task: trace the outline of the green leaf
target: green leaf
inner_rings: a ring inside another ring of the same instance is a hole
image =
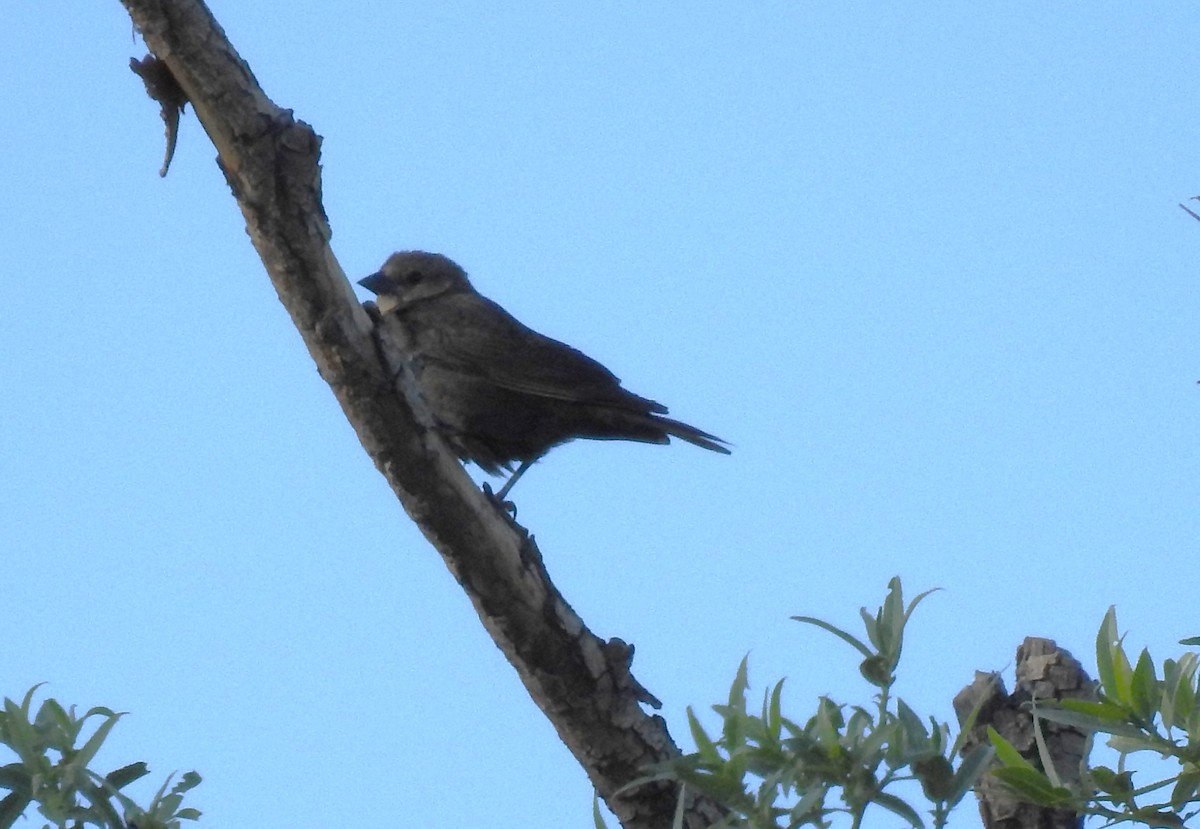
[[[961,726],[960,732],[953,745],[951,753],[958,754],[970,737],[979,713],[983,704],[987,698],[987,694],[979,694],[973,707],[965,721]],[[996,672],[991,672],[989,681],[993,689],[1000,681],[1000,674]]]
[[[35,693],[46,682],[36,684],[29,689],[23,699],[20,708],[21,714],[26,721],[30,720],[29,714],[33,697]],[[7,697],[4,702],[8,703]]]
[[[1156,829],[1175,829],[1184,825],[1182,818],[1171,812],[1160,811],[1153,806],[1134,810],[1131,814],[1132,819],[1145,824]]]
[[[902,742],[896,737],[900,734],[898,722],[892,721],[882,725],[875,725],[868,735],[855,749],[855,753],[860,763],[870,766],[877,762],[884,753],[885,745],[890,753],[892,746]],[[889,765],[898,765],[898,763],[892,763],[889,758]]]
[[[933,750],[940,754],[946,754],[949,741],[950,732],[950,728],[948,724],[944,723],[939,724],[933,716],[930,716],[930,745]],[[952,756],[956,752],[951,752]]]
[[[1131,704],[1135,714],[1143,723],[1150,724],[1153,720],[1158,711],[1158,703],[1160,695],[1158,682],[1153,662],[1147,649],[1143,649],[1132,675],[1130,688]]]
[[[883,650],[881,645],[882,635],[880,632],[880,625],[882,613],[882,607],[874,616],[868,612],[866,608],[860,608],[860,616],[863,622],[869,642],[873,645],[876,652]]]
[[[1054,787],[1045,775],[1031,768],[1006,767],[994,769],[991,773],[1021,798],[1037,805],[1046,806],[1065,806],[1071,801],[1072,793],[1068,790]]]
[[[747,797],[743,786],[740,781],[733,780],[726,774],[719,772],[703,772],[682,767],[676,767],[676,778],[683,783],[720,802],[727,805],[737,804],[743,806],[747,805]]]
[[[916,608],[918,604],[931,594],[942,591],[944,589],[939,587],[925,591],[914,598],[907,608],[905,615],[905,624],[910,619],[913,612]]]
[[[34,720],[34,726],[42,736],[43,745],[60,751],[67,751],[73,747],[79,731],[79,724],[62,707],[55,699],[49,698],[42,703]]]
[[[1108,742],[1110,748],[1124,754],[1131,754],[1136,752],[1147,751],[1167,756],[1174,752],[1173,744],[1155,735],[1142,732],[1134,736],[1128,736],[1115,733]]]
[[[950,762],[943,756],[937,755],[913,762],[912,767],[921,785],[925,795],[930,801],[945,801],[949,799],[955,790],[955,777],[954,770]]]
[[[866,732],[874,723],[872,715],[858,706],[854,706],[845,726],[843,743],[850,745],[858,744]]]
[[[154,804],[154,814],[163,818],[169,818],[174,815],[182,801],[181,795],[173,793],[165,796],[158,800]]]
[[[86,768],[91,762],[112,729],[123,714],[110,714],[72,759],[68,766],[78,770]]]
[[[30,768],[38,767],[38,761],[43,758],[43,751],[35,731],[31,725],[24,717],[18,707],[13,704],[11,710],[6,711],[6,741],[8,745],[18,756],[25,765]],[[6,700],[6,705],[12,704],[10,700]]]
[[[818,743],[823,745],[828,751],[840,745],[840,730],[844,723],[844,719],[841,712],[841,707],[827,697],[821,697],[818,710],[812,721],[814,726],[813,735]]]
[[[1190,770],[1180,774],[1177,779],[1170,798],[1170,803],[1173,808],[1180,811],[1190,802],[1196,798],[1197,792],[1200,788],[1200,770]]]
[[[114,790],[119,790],[150,773],[146,763],[139,761],[113,771],[106,775],[104,779]]]
[[[1049,711],[1065,709],[1083,714],[1100,721],[1125,722],[1128,716],[1127,710],[1109,700],[1092,701],[1075,699],[1062,699],[1054,702],[1052,707],[1050,701],[1044,701],[1041,713],[1044,717]]]
[[[1180,640],[1180,644],[1187,646],[1200,646],[1200,636],[1195,637],[1191,637]]]
[[[903,632],[906,616],[901,581],[897,576],[889,580],[888,592],[877,616],[878,622],[876,643],[881,654],[889,659],[893,665],[902,648]]]
[[[910,746],[916,749],[925,747],[929,741],[929,733],[920,717],[902,699],[896,698],[897,717]]]
[[[1021,755],[1019,751],[992,727],[988,726],[988,737],[996,753],[996,757],[1003,766],[1008,769],[1025,770],[1041,775],[1032,764]]]
[[[782,678],[772,689],[768,703],[764,701],[764,713],[763,718],[765,722],[769,738],[774,743],[778,743],[782,737],[783,720],[781,712],[781,696],[784,682]]]
[[[1104,694],[1132,711],[1133,706],[1131,690],[1132,668],[1124,651],[1117,626],[1115,607],[1109,607],[1097,636],[1097,664],[1101,684]]]
[[[621,786],[614,792],[614,796],[621,796],[644,785],[666,781],[676,781],[679,777],[679,769],[689,769],[694,760],[694,756],[682,756],[669,761],[647,765],[642,770],[649,773],[644,776],[639,777]]]
[[[688,721],[690,730],[697,747],[697,754],[704,760],[708,762],[718,762],[720,758],[715,744],[709,737],[689,705],[687,712]]]
[[[746,716],[746,691],[748,687],[748,655],[741,660],[729,693],[727,709],[720,712],[724,719],[722,732],[726,750],[732,753],[744,746],[746,742],[745,730],[742,726]]]
[[[883,655],[876,655],[863,660],[859,667],[861,675],[871,684],[880,688],[888,688],[894,683],[895,679],[892,669],[893,665],[893,660]]]
[[[686,796],[686,786],[680,786],[675,810],[672,822],[672,829],[683,829],[684,823]]]
[[[80,786],[81,793],[92,805],[89,811],[101,819],[103,826],[121,826],[123,822],[120,815],[117,811],[104,788],[90,783]]]
[[[1097,766],[1089,769],[1088,773],[1094,786],[1115,801],[1121,803],[1126,803],[1133,793],[1132,778],[1132,772],[1128,771],[1117,773],[1105,766]]]
[[[0,800],[0,829],[10,829],[23,814],[32,801],[31,797],[24,793],[13,792]]]
[[[1033,703],[1033,721],[1032,726],[1034,739],[1042,769],[1053,787],[1062,788],[1062,782],[1057,773],[1053,758],[1046,743],[1037,706],[1036,699]]]
[[[1096,642],[1097,671],[1101,687],[1107,689],[1116,688],[1117,684],[1116,674],[1113,662],[1113,645],[1119,642],[1119,633],[1117,627],[1115,606],[1110,606],[1097,633]]]
[[[873,651],[857,638],[845,631],[820,619],[806,616],[793,616],[792,619],[799,622],[815,626],[833,634],[849,644],[868,658],[874,655]]]
[[[905,820],[915,829],[923,829],[924,825],[923,821],[917,812],[905,801],[887,792],[880,792],[872,798],[873,802]]]
[[[981,744],[973,749],[962,762],[955,774],[955,785],[946,801],[950,807],[956,806],[968,792],[972,790],[982,775],[988,768],[996,754],[995,749],[991,745]]]
[[[181,777],[180,782],[174,787],[173,791],[180,793],[188,791],[200,785],[203,779],[195,770],[184,773]]]
[[[1161,715],[1164,727],[1187,729],[1187,724],[1196,710],[1197,698],[1196,678],[1200,655],[1189,652],[1183,654],[1178,661],[1166,660],[1164,664],[1164,678]]]
[[[0,787],[19,792],[23,791],[28,792],[31,786],[31,772],[20,763],[13,763],[0,767]]]
[[[823,783],[818,783],[808,787],[799,801],[790,809],[791,825],[798,826],[811,821],[815,818],[823,818],[828,811],[824,808],[824,801],[828,791],[828,786]]]
[[[745,713],[746,692],[749,686],[748,681],[748,654],[740,662],[729,692],[728,701],[729,706],[741,712]]]
[[[1066,702],[1077,703],[1073,700],[1061,700],[1062,707],[1038,707],[1038,718],[1091,731],[1097,731],[1132,738],[1142,738],[1146,735],[1144,730],[1128,722],[1123,718],[1129,715],[1116,707],[1105,712],[1105,716],[1098,717],[1068,709]],[[1107,718],[1112,709],[1124,715],[1118,722]]]
[[[600,793],[596,789],[592,789],[592,824],[595,829],[608,829],[608,825],[604,820],[604,816],[600,812]]]

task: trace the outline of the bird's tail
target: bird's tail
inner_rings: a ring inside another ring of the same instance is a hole
[[[661,416],[654,416],[652,420],[668,434],[700,447],[727,455],[731,454],[731,450],[725,445],[727,441],[682,422]]]

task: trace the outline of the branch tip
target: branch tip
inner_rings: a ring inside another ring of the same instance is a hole
[[[161,177],[165,177],[174,154],[177,141],[180,116],[188,102],[187,96],[165,62],[152,55],[148,55],[140,61],[135,58],[130,58],[130,69],[142,79],[149,97],[160,104],[160,114],[164,122],[166,131],[166,149],[164,161],[159,173]]]

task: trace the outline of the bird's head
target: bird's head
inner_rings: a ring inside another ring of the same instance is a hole
[[[404,251],[392,254],[377,272],[357,282],[376,295],[380,312],[385,313],[417,301],[464,289],[471,289],[465,272],[459,265],[443,255],[419,251]]]

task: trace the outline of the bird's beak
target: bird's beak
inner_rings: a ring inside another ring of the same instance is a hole
[[[358,281],[359,285],[365,288],[378,296],[387,293],[390,285],[390,281],[387,276],[380,272],[376,272]]]

